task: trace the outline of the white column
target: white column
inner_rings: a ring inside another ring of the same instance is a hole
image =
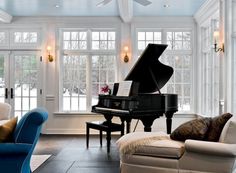
[[[222,83],[222,89],[220,92],[220,96],[224,96],[223,97],[225,101],[224,106],[224,112],[232,112],[232,103],[233,79],[233,58],[232,53],[233,49],[232,34],[233,25],[232,24],[232,14],[233,16],[232,9],[232,0],[220,0],[220,34],[221,32],[220,38],[220,42],[225,44],[225,52],[220,54],[222,68],[223,70],[222,75],[223,75],[220,82]]]

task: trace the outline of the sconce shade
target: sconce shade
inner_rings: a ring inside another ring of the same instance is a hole
[[[213,35],[216,40],[219,38],[219,31],[214,31],[214,34]]]

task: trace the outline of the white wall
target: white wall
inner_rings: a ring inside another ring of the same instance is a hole
[[[43,61],[44,65],[44,76],[42,80],[43,84],[43,106],[49,111],[49,118],[43,129],[43,133],[58,134],[85,134],[85,121],[104,120],[103,116],[89,113],[85,114],[77,113],[65,113],[59,112],[59,103],[58,99],[59,89],[59,49],[58,51],[59,43],[59,28],[90,27],[102,28],[107,27],[115,27],[120,34],[118,41],[119,44],[118,49],[119,50],[118,57],[118,80],[123,80],[126,75],[136,60],[134,57],[135,52],[133,47],[137,44],[133,42],[135,29],[139,27],[146,28],[152,27],[159,28],[190,28],[195,32],[195,24],[192,17],[168,17],[134,18],[133,22],[128,24],[123,22],[117,17],[41,17],[43,18],[35,17],[14,17],[12,23],[10,24],[1,25],[0,27],[30,27],[34,26],[42,29],[43,33],[42,51],[44,57]],[[181,123],[196,117],[193,115],[176,115],[173,119],[173,129],[177,127]],[[165,118],[160,118],[155,121],[153,127],[154,131],[160,130],[165,131]],[[127,44],[130,48],[129,56],[131,56],[129,63],[124,63],[122,59],[123,55],[122,48]],[[46,58],[46,49],[47,45],[51,45],[53,48],[53,56],[55,57],[55,61],[49,63]],[[140,122],[137,130],[143,130],[142,122]],[[115,117],[115,121],[119,121],[119,119]]]

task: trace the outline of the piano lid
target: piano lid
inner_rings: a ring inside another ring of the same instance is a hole
[[[148,44],[148,45],[143,52],[125,79],[126,80],[131,80],[139,83],[139,93],[150,93],[158,91],[160,92],[160,90],[168,81],[171,77],[173,73],[173,68],[169,66],[163,64],[158,60],[161,55],[164,51],[166,49],[167,45],[163,44]]]

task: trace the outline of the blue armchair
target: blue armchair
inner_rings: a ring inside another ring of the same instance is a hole
[[[13,136],[13,143],[0,143],[0,172],[5,173],[31,173],[30,166],[30,160],[34,149],[37,142],[38,141],[42,126],[42,124],[46,121],[48,117],[48,112],[41,108],[37,108],[30,111],[24,115],[18,123],[15,129]]]

